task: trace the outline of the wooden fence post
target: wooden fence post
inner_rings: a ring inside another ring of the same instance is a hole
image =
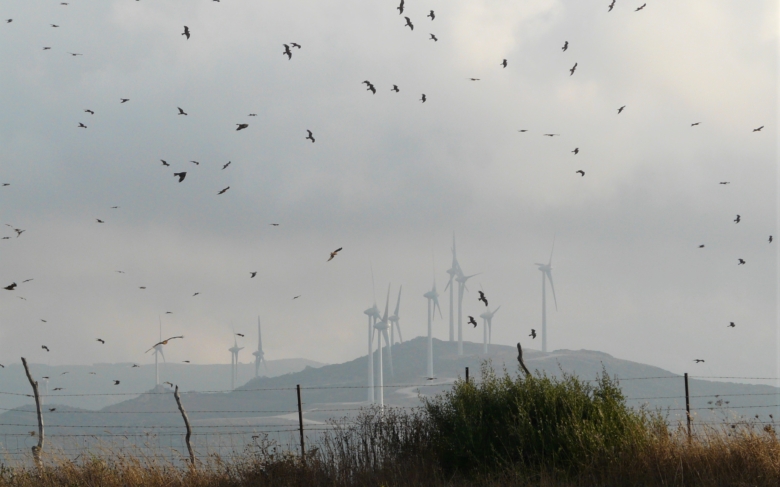
[[[692,434],[691,429],[691,416],[690,411],[689,392],[688,373],[684,373],[685,392],[686,410],[687,422],[687,426],[688,440],[690,443]]]
[[[33,458],[37,468],[41,470],[42,466],[41,456],[44,445],[44,427],[42,415],[41,406],[38,388],[38,382],[33,380],[31,375],[25,358],[23,356],[21,359],[28,379],[32,387],[36,406],[38,426],[39,431],[38,434],[38,441],[37,445],[33,446],[32,449]]]
[[[468,385],[469,382],[469,367],[465,367],[465,380]]]
[[[524,363],[523,358],[523,354],[521,345],[518,341],[517,345],[518,353],[518,357],[517,357],[519,364],[525,373],[526,374],[526,378],[530,378],[531,374]]]
[[[189,454],[191,463],[191,466],[195,467],[195,458],[193,450],[190,443],[191,435],[191,428],[186,411],[184,409],[180,399],[178,385],[175,385],[174,396],[184,421],[186,428],[186,434],[185,439]]]
[[[298,416],[299,420],[300,441],[301,453],[301,457],[304,462],[305,460],[305,453],[304,436],[303,421],[302,412],[301,389],[300,384],[296,385],[297,393]]]

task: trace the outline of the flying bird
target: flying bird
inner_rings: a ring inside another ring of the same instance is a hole
[[[54,388],[53,391],[57,391],[64,390],[64,388],[58,387],[56,388]]]
[[[311,140],[313,144],[315,141],[315,140],[311,131],[307,129],[307,132],[308,134],[306,138],[305,136],[305,140]]]
[[[420,100],[423,103],[425,103],[427,99],[426,95],[424,94],[422,94],[422,96]]]
[[[564,52],[568,49],[568,45],[569,45],[568,41],[565,41],[564,46],[563,44],[562,51]]]
[[[30,278],[32,279],[27,279],[22,282],[24,283],[29,282],[35,279]]]
[[[616,0],[612,0],[612,1],[608,7],[609,7],[608,13],[609,12],[611,12],[614,7]]]
[[[84,112],[86,113],[90,113],[88,114],[94,115],[95,112],[93,110],[89,109],[85,109]]]
[[[283,44],[285,49],[283,53],[283,55],[287,55],[288,56],[288,60],[291,60],[292,54],[292,53],[290,50],[290,49],[289,45],[285,44]]]
[[[694,362],[697,363],[702,363],[706,361],[702,359],[701,359],[694,359]]]
[[[137,364],[134,364],[130,367],[132,368],[136,368],[141,367]]]
[[[737,214],[735,219],[733,221],[738,224],[741,220],[741,216],[738,214]]]
[[[123,104],[130,100],[131,99],[124,98],[120,98],[120,104]]]
[[[581,175],[581,177],[584,177],[585,173],[583,170],[579,170],[575,172]]]
[[[429,14],[425,17],[427,17],[431,18],[432,21],[435,20],[435,14],[433,10],[430,10]]]
[[[343,248],[341,247],[330,253],[330,257],[329,257],[328,261],[331,261]]]
[[[44,346],[40,347],[48,352],[50,351],[48,347],[46,345],[42,345]]]
[[[149,349],[144,353],[147,353],[159,345],[167,345],[170,340],[177,339],[182,339],[185,337],[183,336],[174,336],[159,342],[155,344]]]
[[[730,182],[726,181],[722,182],[721,182],[718,184],[725,185],[730,184]]]
[[[190,363],[190,361],[188,360],[184,360],[183,363]]]
[[[409,17],[405,17],[406,22],[405,25],[406,26],[410,27],[410,28],[413,32],[414,27]]]
[[[574,63],[576,64],[569,70],[570,72],[570,76],[573,75],[578,65],[578,63]]]
[[[255,271],[251,271],[250,274],[250,278],[254,278],[256,276],[257,272]]]
[[[12,19],[7,19],[6,22],[8,23],[10,23],[14,20]]]
[[[472,324],[475,328],[477,327],[477,323],[474,318],[473,316],[468,316],[468,320],[467,324]]]
[[[98,338],[95,340],[101,343],[101,344],[105,344],[105,341],[103,339],[99,338]]]
[[[729,322],[731,323],[727,326],[730,327],[734,328],[736,326],[734,322]]]
[[[114,380],[113,379],[114,385],[118,385],[120,384],[120,380]]]
[[[503,59],[502,63],[500,65],[504,67],[502,68],[506,68],[507,66],[507,59]]]
[[[96,219],[96,222],[99,223],[104,223],[104,221],[99,219]]]
[[[472,81],[478,81],[482,79],[474,78],[467,78]]]
[[[761,126],[755,129],[753,129],[753,132],[760,132],[764,127],[765,126]]]
[[[576,156],[579,152],[579,148],[576,148],[572,151]]]
[[[488,301],[483,291],[479,290],[481,291],[478,291],[479,295],[478,301],[480,301],[484,302],[487,307],[488,305]]]
[[[52,412],[56,411],[56,408],[49,408],[49,411]]]
[[[772,243],[773,239],[773,237],[771,234],[768,239],[768,242],[771,243]]]
[[[250,113],[248,116],[252,117],[256,117],[258,115],[254,113]]]
[[[224,194],[229,188],[230,190],[230,186],[229,186],[216,193],[219,195]]]
[[[237,336],[244,337],[244,334],[238,333],[236,333]]]
[[[77,56],[83,56],[83,54],[79,53],[75,53],[69,52],[67,53],[74,57]]]
[[[185,178],[187,173],[186,172],[173,173],[174,177],[179,177],[179,181],[177,182],[181,183]]]
[[[56,28],[60,27],[59,25],[51,24],[50,23],[51,27]]]
[[[164,160],[160,159],[160,162],[161,160],[163,166],[169,166],[171,165]]]
[[[738,261],[738,265],[745,265],[746,263],[747,262],[743,259],[739,258]]]
[[[272,223],[268,225],[272,226],[278,226],[281,224],[275,223]]]
[[[396,93],[400,91],[397,85],[394,84],[392,89],[390,90],[395,92],[396,92]]]
[[[297,299],[301,297],[301,295],[296,295],[298,296],[294,296],[293,299],[293,300]]]
[[[705,246],[706,245],[703,244],[699,245],[699,248],[704,248]]]
[[[697,123],[692,123],[691,126],[692,127],[700,125],[700,122],[695,122]]]
[[[399,15],[403,14],[404,8],[404,0],[401,0],[400,4],[399,5],[396,9],[399,10]]]
[[[187,41],[190,37],[190,32],[188,26],[184,26],[184,31],[181,35],[187,36],[186,37]]]
[[[188,115],[182,108],[178,107],[177,108],[179,111],[178,115],[183,115],[187,116]]]
[[[617,113],[620,114],[621,114],[623,110],[624,110],[626,106],[624,105],[619,108]]]
[[[193,294],[193,298],[194,297],[200,294],[201,293],[197,292]]]
[[[372,84],[368,84],[367,87],[367,91],[371,91],[373,93],[371,94],[376,94],[376,90],[374,85]]]
[[[431,32],[430,36],[430,40],[431,39],[435,41],[438,41],[437,37],[433,34]]]
[[[528,335],[534,339],[535,339],[537,335],[536,330],[534,329],[532,329],[530,334]]]
[[[237,131],[243,130],[244,129],[248,127],[248,124],[235,124],[238,126],[236,130]]]
[[[17,286],[17,285],[15,282],[3,288],[6,290],[13,291]]]
[[[192,160],[190,161],[188,161],[197,165],[201,164],[200,163],[200,162]]]
[[[522,129],[518,130],[518,132],[524,133],[528,131],[527,129]]]
[[[52,48],[50,47],[43,47],[43,50],[49,50]]]
[[[555,134],[549,133],[551,134],[543,134],[543,136],[553,137],[556,136],[560,136],[560,134]]]
[[[77,128],[85,128],[86,130],[87,126],[86,125],[80,122],[79,123],[79,124]]]
[[[647,4],[645,2],[642,6],[638,7],[635,11],[639,11],[645,8]]]

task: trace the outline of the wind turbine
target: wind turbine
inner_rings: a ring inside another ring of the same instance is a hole
[[[428,308],[428,314],[427,318],[428,324],[428,336],[427,359],[427,378],[433,378],[433,361],[432,354],[433,356],[432,337],[432,321],[434,317],[436,308],[439,308],[440,317],[443,318],[438,300],[439,295],[436,289],[436,282],[434,277],[433,287],[430,291],[424,294],[424,296],[427,300]]]
[[[388,287],[385,312],[380,321],[379,321],[374,324],[374,328],[377,333],[377,344],[378,366],[379,371],[378,374],[379,401],[380,409],[383,409],[384,404],[383,375],[383,364],[382,343],[384,338],[385,345],[389,345],[389,339],[387,331],[389,326],[388,310],[389,308],[389,300],[390,284]]]
[[[368,402],[373,403],[374,401],[374,382],[373,359],[372,347],[373,341],[374,326],[379,318],[379,313],[376,302],[373,269],[371,266],[372,282],[372,288],[374,295],[374,303],[372,307],[365,310],[364,312],[368,317],[368,351],[367,355],[368,363]]]
[[[165,363],[165,359],[163,349],[163,344],[154,345],[155,366],[156,386],[160,385],[159,376],[158,359],[158,355],[163,357],[162,358]],[[159,327],[159,341],[162,342],[161,325],[161,319],[158,315]]]
[[[452,251],[453,255],[451,268],[446,271],[450,277],[448,283],[445,287],[445,292],[448,288],[450,289],[449,302],[449,341],[454,342],[454,293],[453,280],[458,277],[459,273],[461,273],[459,265],[456,256],[455,236],[453,232],[453,242]]]
[[[260,363],[262,363],[266,372],[267,372],[267,364],[265,359],[262,345],[261,326],[260,319],[258,315],[258,350],[252,353],[255,357],[255,377],[259,377],[259,371]]]
[[[479,274],[465,276],[459,268],[459,275],[456,279],[458,286],[458,355],[463,355],[463,341],[462,318],[462,306],[464,294],[464,290],[467,290],[466,285],[467,280]]]
[[[389,353],[390,371],[391,375],[394,376],[392,353],[392,348],[395,342],[394,332],[397,328],[399,337],[399,343],[403,343],[400,326],[400,319],[399,312],[402,287],[400,285],[396,307],[393,315],[388,318],[390,325],[390,340],[388,349]]]
[[[492,319],[495,313],[499,310],[501,306],[500,306],[491,312],[489,307],[487,311],[483,312],[480,316],[483,320],[484,329],[483,330],[483,353],[488,354],[488,344],[492,344]]]
[[[235,389],[235,381],[237,380],[238,370],[238,352],[245,347],[238,347],[234,332],[234,346],[229,349],[231,353],[231,390]]]
[[[547,264],[534,263],[542,273],[543,278],[542,287],[542,351],[547,353],[547,339],[546,316],[546,279],[549,279],[554,299],[556,311],[557,311],[557,300],[555,294],[553,280],[551,273],[551,263],[554,247],[554,238],[549,260]]]

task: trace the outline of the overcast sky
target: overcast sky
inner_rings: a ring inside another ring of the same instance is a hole
[[[246,335],[241,361],[249,361],[256,342],[256,318],[262,317],[266,358],[304,357],[325,362],[341,362],[366,353],[366,310],[373,302],[371,267],[381,308],[389,282],[393,302],[402,284],[401,323],[405,338],[426,334],[426,293],[436,276],[445,317],[434,322],[435,337],[447,338],[447,298],[444,294],[453,231],[465,274],[482,273],[470,281],[463,313],[477,315],[484,310],[475,293],[481,284],[492,304],[502,306],[494,319],[493,342],[542,348],[526,335],[541,325],[541,274],[533,263],[546,261],[555,235],[552,263],[559,309],[548,311],[549,349],[591,349],[681,372],[721,376],[778,376],[777,245],[766,240],[777,233],[777,109],[778,9],[775,0],[716,0],[662,1],[618,0],[610,13],[607,0],[407,0],[403,16],[396,9],[399,1],[101,0],[2,1],[0,35],[0,177],[0,207],[0,253],[0,285],[19,284],[14,291],[0,290],[0,364],[27,360],[58,364],[154,360],[143,352],[156,341],[161,314],[164,334],[187,337],[166,347],[167,360],[226,364],[234,330]],[[481,341],[482,329],[464,328],[466,340]],[[299,42],[288,61],[281,45]],[[372,81],[378,93],[367,92],[363,80]],[[188,171],[181,184],[171,174]],[[329,251],[345,248],[331,263]],[[404,27],[407,14],[416,28]]]

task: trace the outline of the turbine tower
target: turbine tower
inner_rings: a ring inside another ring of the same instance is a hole
[[[554,240],[549,260],[547,264],[534,263],[542,273],[543,280],[542,283],[542,351],[547,353],[547,334],[546,311],[546,280],[549,279],[554,299],[556,312],[557,310],[557,300],[555,294],[553,280],[551,272],[551,263],[554,247]]]
[[[393,315],[388,318],[390,325],[390,340],[388,350],[389,354],[390,370],[391,376],[394,376],[392,353],[392,348],[395,342],[395,329],[398,329],[399,343],[403,343],[400,326],[400,318],[399,313],[402,288],[400,285],[396,307]]]
[[[387,295],[385,312],[381,319],[375,323],[374,328],[377,333],[377,340],[378,370],[378,392],[380,409],[383,409],[384,405],[383,374],[383,362],[382,343],[384,338],[385,345],[389,345],[389,337],[387,332],[389,325],[388,311],[389,307],[389,298],[390,286],[389,284]]]
[[[265,371],[267,372],[267,364],[264,355],[262,344],[261,325],[259,315],[258,317],[258,350],[252,353],[255,357],[255,378],[259,377],[259,371],[260,363],[262,362]]]
[[[367,400],[369,403],[373,403],[375,399],[374,394],[374,384],[373,355],[372,351],[374,332],[374,326],[379,318],[379,312],[376,303],[373,269],[371,267],[372,281],[372,288],[374,295],[374,303],[372,307],[365,310],[364,312],[368,317],[368,351],[367,355],[368,365],[368,395]]]
[[[237,379],[238,373],[238,352],[245,347],[239,347],[238,348],[234,332],[234,346],[229,349],[231,353],[231,390],[235,389],[235,383]]]
[[[488,345],[492,343],[492,319],[495,313],[499,310],[501,306],[500,306],[491,312],[489,308],[479,316],[483,319],[484,330],[483,328],[483,353],[488,354]]]
[[[467,280],[479,274],[465,276],[459,268],[459,275],[456,279],[458,286],[458,355],[463,355],[463,337],[462,306],[464,294],[464,290],[467,290],[466,284]]]
[[[159,375],[158,356],[162,356],[163,361],[165,362],[165,359],[163,349],[163,345],[159,344],[154,346],[155,366],[156,386],[160,385]],[[158,315],[159,327],[159,339],[158,341],[162,342],[161,325],[161,319]]]
[[[451,268],[446,271],[450,277],[447,286],[445,286],[445,292],[448,288],[450,289],[449,300],[449,341],[454,342],[454,293],[453,280],[458,277],[461,272],[456,256],[455,236],[453,232],[453,240],[452,253],[453,255]]]
[[[428,314],[427,318],[428,326],[427,366],[427,378],[431,379],[434,377],[433,372],[433,365],[432,326],[432,321],[434,317],[436,308],[439,308],[440,317],[443,318],[438,300],[439,295],[437,292],[436,287],[435,276],[434,279],[432,290],[424,294],[424,296],[427,300],[428,308]]]

